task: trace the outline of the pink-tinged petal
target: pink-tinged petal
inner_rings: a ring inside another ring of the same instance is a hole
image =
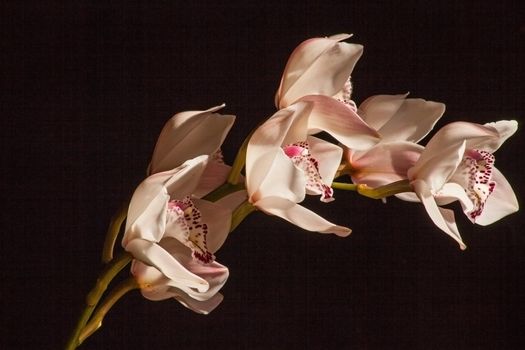
[[[192,198],[192,200],[201,213],[203,220],[208,227],[208,233],[206,236],[207,247],[210,252],[215,253],[222,245],[226,239],[230,231],[231,223],[231,218],[232,212],[226,207],[204,200],[196,198]]]
[[[275,158],[280,153],[282,153],[281,146],[301,140],[305,140],[307,135],[307,116],[311,108],[309,104],[303,103],[299,103],[277,112],[262,125],[256,129],[249,141],[247,149],[246,166],[246,176],[248,193],[251,195],[257,190],[268,175],[267,170],[271,168]]]
[[[370,148],[379,142],[380,137],[378,133],[361,119],[355,112],[344,104],[331,97],[320,95],[309,95],[301,98],[300,101],[305,102],[311,102],[313,107],[308,120],[308,128],[311,134],[321,131],[326,131],[340,142],[347,147],[358,150]]]
[[[179,280],[174,280],[168,281],[167,284],[182,289],[193,298],[199,300],[205,300],[213,296],[226,282],[229,275],[228,268],[216,261],[204,264],[197,260],[191,257],[187,247],[181,245],[181,243],[173,239],[167,239],[162,242],[162,247],[168,252],[189,271],[202,278],[206,281],[209,287],[208,289],[203,291],[187,290],[179,286]]]
[[[197,188],[194,190],[193,195],[196,197],[201,198],[203,197],[225,183],[231,169],[229,165],[214,160],[210,160],[200,178]]]
[[[330,185],[332,182],[340,164],[342,156],[342,148],[331,143],[312,136],[308,136],[307,139],[312,157],[318,161],[319,167],[319,173],[324,183]]]
[[[417,180],[412,183],[414,190],[418,195],[426,210],[435,225],[454,239],[459,243],[461,249],[466,249],[466,246],[463,242],[456,225],[453,211],[448,209],[440,208],[437,204],[429,187],[424,181]]]
[[[192,292],[191,287],[202,293],[207,291],[210,288],[208,282],[204,279],[191,272],[161,246],[155,243],[141,239],[132,239],[125,247],[126,251],[130,252],[136,259],[156,268],[170,280],[177,281],[178,287],[179,287],[187,292]]]
[[[456,183],[446,183],[435,195],[436,203],[440,206],[448,204],[456,201],[460,202],[464,212],[467,213],[471,211],[474,207],[474,205],[462,186]]]
[[[485,226],[495,222],[502,218],[519,210],[519,205],[515,194],[511,186],[502,173],[495,167],[492,170],[492,179],[496,184],[494,190],[487,199],[484,206],[483,211],[474,221],[477,224]]]
[[[204,314],[208,314],[216,308],[222,301],[224,297],[219,293],[217,293],[210,298],[211,299],[201,301],[193,299],[183,292],[181,291],[175,291],[171,290],[170,292],[173,293],[173,297],[178,301],[184,306],[193,311],[197,313]]]
[[[141,286],[141,294],[147,299],[153,301],[158,301],[173,298],[194,312],[206,314],[210,312],[223,300],[223,296],[219,293],[213,295],[210,299],[201,301],[194,299],[180,289],[167,284],[168,280],[160,271],[135,259],[132,263],[131,271]]]
[[[222,265],[215,263],[216,267],[211,267],[204,265],[198,269],[205,271],[201,276],[210,284],[210,288],[206,291],[201,293],[193,290],[191,296],[179,288],[187,288],[176,280],[170,280],[156,268],[145,264],[138,260],[133,260],[132,264],[131,271],[139,284],[141,289],[142,295],[146,298],[153,301],[164,300],[170,298],[174,298],[186,305],[193,300],[195,306],[200,305],[203,307],[211,305],[205,301],[210,299],[214,305],[217,300],[215,296],[226,280],[228,276],[228,270]],[[200,272],[194,269],[195,273]],[[213,273],[208,272],[213,270]]]
[[[382,142],[397,141],[404,141],[417,142],[424,138],[433,128],[436,123],[443,114],[445,110],[445,104],[419,99],[404,99],[400,107],[392,116],[378,131],[382,138]]]
[[[348,228],[336,225],[328,221],[311,211],[293,202],[283,198],[277,197],[266,197],[253,204],[260,210],[268,214],[278,216],[305,230],[323,233],[332,233],[341,236],[348,236],[352,231]]]
[[[438,191],[447,182],[457,169],[462,160],[466,145],[465,141],[458,143],[453,143],[450,145],[445,145],[440,149],[432,148],[434,149],[425,148],[415,165],[409,169],[407,175],[410,180],[420,179],[426,182],[432,190]]]
[[[326,38],[316,38],[308,40],[299,45],[292,53],[286,65],[275,99],[276,107],[280,109],[289,106],[302,96],[313,94],[332,96],[342,89],[346,81],[351,74],[355,65],[362,54],[363,49],[362,45],[339,42],[351,36],[344,34]]]
[[[205,111],[195,111],[178,113],[169,120],[162,130],[154,150],[148,173],[152,174],[168,170],[178,166],[188,159],[204,154],[209,155],[217,151],[224,140],[227,134],[234,122],[236,116],[230,115],[221,115],[214,112],[224,107],[224,104]]]
[[[424,148],[417,144],[409,142],[400,142],[382,143],[382,142],[366,151],[346,151],[347,161],[350,165],[352,170],[350,175],[354,183],[362,184],[366,184],[371,187],[379,187],[394,182],[407,179],[407,172],[416,162]]]

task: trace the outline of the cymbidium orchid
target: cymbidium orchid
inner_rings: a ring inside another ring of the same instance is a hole
[[[231,167],[223,162],[220,148],[235,119],[233,115],[217,114],[224,104],[205,110],[178,113],[166,123],[156,144],[147,172],[148,176],[136,189],[131,200],[112,218],[102,253],[104,269],[86,298],[85,306],[66,346],[66,350],[74,350],[100,327],[103,317],[115,302],[129,291],[140,288],[142,295],[149,300],[175,299],[194,312],[209,313],[223,300],[220,292],[230,273],[225,266],[215,261],[215,253],[246,216],[256,209],[268,214],[278,216],[306,230],[347,236],[352,230],[331,222],[299,204],[309,195],[317,195],[323,203],[335,200],[333,188],[353,190],[365,196],[379,198],[395,195],[402,199],[421,202],[435,224],[465,248],[456,225],[453,211],[442,206],[459,200],[465,214],[474,223],[487,225],[518,210],[517,198],[506,179],[494,166],[494,153],[517,129],[517,121],[502,121],[482,125],[464,122],[451,123],[438,131],[425,147],[418,144],[432,129],[445,110],[444,104],[398,95],[379,95],[370,97],[357,108],[352,99],[351,74],[364,49],[361,45],[342,42],[352,35],[341,34],[306,40],[293,51],[285,67],[274,101],[278,111],[250,134],[241,147]],[[105,293],[112,280],[131,262],[131,275]],[[125,251],[113,257],[114,245],[127,214],[122,245]],[[350,174],[353,184],[332,182],[340,174]],[[322,132],[337,140],[337,144],[312,136]]]
[[[355,65],[362,54],[363,50],[363,45],[346,43],[341,41],[352,37],[348,34],[339,34],[328,37],[308,39],[300,44],[291,54],[285,67],[280,84],[275,96],[275,104],[278,109],[288,107],[302,97],[308,95],[342,96],[349,101],[349,94],[351,90],[349,79]]]
[[[407,178],[407,171],[414,165],[423,149],[417,142],[424,138],[432,129],[444,112],[445,104],[420,99],[408,98],[404,95],[378,95],[370,97],[359,106],[358,113],[368,125],[376,129],[381,137],[381,141],[370,149],[360,150],[345,148],[345,160],[347,164],[347,171],[351,177],[353,182],[357,184],[365,184],[371,187],[378,187]]]
[[[137,188],[130,203],[123,243],[125,250],[131,253],[136,261],[132,270],[140,285],[144,296],[149,299],[156,300],[174,297],[200,312],[209,312],[216,304],[216,300],[199,306],[190,302],[188,298],[203,301],[213,298],[226,281],[229,269],[214,261],[213,253],[221,246],[229,232],[231,220],[231,210],[220,205],[202,200],[191,196],[198,184],[207,162],[208,156],[201,156],[185,162],[175,169],[158,173],[150,176]]]
[[[493,154],[507,138],[511,136],[517,129],[517,122],[504,120],[483,125],[465,122],[455,122],[447,125],[438,131],[429,142],[418,160],[412,168],[408,170],[408,178],[415,192],[425,207],[426,211],[437,226],[456,240],[462,249],[466,248],[459,233],[452,210],[440,207],[457,200],[461,203],[465,214],[472,222],[482,225],[488,225],[518,210],[519,206],[515,195],[509,183],[499,170],[494,167],[495,158]]]
[[[341,160],[342,151],[340,147],[309,135],[324,130],[346,145],[358,148],[371,147],[377,140],[377,134],[354,113],[332,98],[324,96],[311,96],[311,100],[296,103],[277,112],[254,132],[248,144],[246,162],[246,184],[250,202],[256,207],[266,213],[279,216],[306,230],[337,234],[343,236],[348,235],[350,230],[327,221],[323,218],[298,204],[304,199],[306,194],[314,194],[321,195],[321,200],[325,202],[331,201],[333,192],[330,186]]]

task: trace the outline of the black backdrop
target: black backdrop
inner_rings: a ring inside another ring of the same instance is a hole
[[[524,123],[525,69],[525,13],[516,1],[443,3],[419,1],[305,1],[295,4],[284,1],[250,2],[157,2],[131,3],[78,1],[68,3],[3,1],[0,5],[0,114],[2,118],[2,192],[1,287],[2,318],[0,344],[7,349],[60,349],[78,315],[84,296],[96,278],[104,232],[110,216],[142,179],[156,139],[165,121],[177,111],[208,108],[226,101],[225,112],[239,116],[223,150],[230,163],[246,132],[274,112],[273,96],[290,51],[305,38],[345,32],[355,33],[353,40],[366,48],[354,72],[356,102],[377,93],[401,93],[447,103],[447,112],[437,126],[456,120],[483,122],[512,118]],[[161,349],[215,348],[224,349],[366,349],[389,348],[451,349],[519,348],[523,346],[525,241],[519,227],[524,225],[522,211],[488,227],[473,226],[457,211],[458,225],[469,249],[460,252],[456,243],[432,225],[422,206],[393,199],[387,205],[338,190],[335,202],[321,207],[315,199],[306,203],[333,221],[351,226],[355,232],[347,239],[304,232],[281,220],[254,213],[236,230],[218,254],[219,261],[230,267],[230,279],[222,291],[226,300],[209,316],[195,315],[174,301],[150,302],[134,292],[112,309],[101,330],[86,342],[84,349],[156,348]],[[512,184],[520,201],[523,196],[523,133],[522,129],[497,152],[497,164]]]

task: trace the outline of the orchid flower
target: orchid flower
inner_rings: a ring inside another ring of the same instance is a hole
[[[349,172],[353,182],[359,184],[365,184],[371,187],[378,187],[407,178],[407,171],[414,165],[422,151],[423,147],[416,144],[430,132],[445,110],[445,104],[419,99],[406,98],[408,94],[403,95],[378,95],[370,97],[359,106],[358,113],[368,125],[376,129],[381,137],[381,141],[370,149],[364,150],[345,149],[345,159],[348,164]]]
[[[310,135],[319,131],[326,131],[341,142],[349,146],[366,148],[377,142],[377,134],[354,113],[337,101],[329,97],[319,95],[310,97],[277,112],[255,131],[248,143],[246,162],[246,183],[249,202],[265,213],[279,216],[304,229],[326,233],[334,233],[343,237],[350,233],[350,229],[336,225],[297,204],[304,200],[306,194],[318,194],[325,203],[332,200],[333,191],[330,185],[340,163],[342,152],[340,147]]]
[[[504,120],[483,125],[465,122],[457,122],[449,124],[438,131],[430,141],[414,166],[408,170],[408,177],[415,192],[433,221],[438,227],[456,240],[462,249],[466,247],[462,240],[456,225],[453,211],[440,206],[459,200],[467,217],[474,223],[482,225],[488,225],[518,210],[519,206],[515,195],[510,185],[501,172],[494,167],[495,158],[493,154],[507,138],[511,136],[517,129],[517,122]]]
[[[128,218],[122,244],[125,249],[133,255],[134,259],[132,271],[141,287],[142,293],[147,299],[158,300],[172,297],[198,312],[208,312],[220,302],[221,297],[215,296],[228,277],[228,268],[214,261],[214,253],[220,248],[229,233],[231,220],[231,210],[217,203],[213,203],[191,196],[198,185],[209,157],[205,155],[187,161],[175,169],[154,174],[150,176],[140,184],[132,197],[128,212]]]
[[[356,44],[350,44],[341,41],[352,36],[348,34],[340,34],[329,37],[309,39],[301,43],[291,54],[285,67],[275,98],[275,104],[278,109],[286,108],[303,96],[310,95],[340,96],[350,102],[351,85],[349,78],[355,65],[363,52],[363,46]]]
[[[165,124],[157,141],[149,167],[148,173],[153,174],[175,168],[179,166],[188,159],[203,155],[213,155],[218,151],[235,120],[235,116],[231,115],[221,115],[216,112],[226,106],[223,104],[204,111],[187,111],[176,114]]]

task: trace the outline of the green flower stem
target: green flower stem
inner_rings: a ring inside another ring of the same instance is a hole
[[[113,259],[113,252],[116,240],[119,233],[122,225],[126,218],[129,205],[129,201],[125,201],[111,219],[107,232],[102,252],[102,262],[107,263]]]
[[[236,185],[239,183],[241,172],[245,165],[246,160],[246,156],[248,144],[251,137],[256,129],[253,129],[245,139],[238,152],[235,159],[227,179],[227,183],[232,185]]]
[[[249,214],[257,210],[252,204],[247,201],[246,201],[236,208],[232,214],[232,220],[231,225],[230,232],[234,230]]]
[[[114,277],[132,260],[132,256],[125,251],[113,259],[105,268],[99,276],[94,287],[88,294],[85,301],[86,303],[85,307],[70,338],[67,343],[65,349],[70,350],[76,349],[80,343],[79,342],[79,336],[82,330],[90,318],[95,308],[103,294]]]
[[[78,345],[82,344],[85,340],[100,328],[104,317],[115,303],[123,296],[130,291],[139,288],[139,285],[133,277],[130,277],[120,283],[114,288],[97,308],[91,319],[82,330],[79,335],[78,341]]]
[[[364,196],[375,199],[380,199],[400,193],[413,191],[408,180],[403,180],[395,182],[380,187],[372,188],[367,186],[363,184],[352,184],[342,183],[336,182],[332,183],[332,187],[336,189],[350,190],[355,191]]]
[[[357,185],[355,184],[344,183],[338,182],[333,182],[331,185],[332,188],[337,189],[352,191],[357,191]]]
[[[225,183],[217,188],[217,189],[208,194],[201,199],[203,199],[208,201],[215,202],[220,199],[230,194],[241,190],[245,188],[244,183],[235,184],[235,185],[229,183]]]

